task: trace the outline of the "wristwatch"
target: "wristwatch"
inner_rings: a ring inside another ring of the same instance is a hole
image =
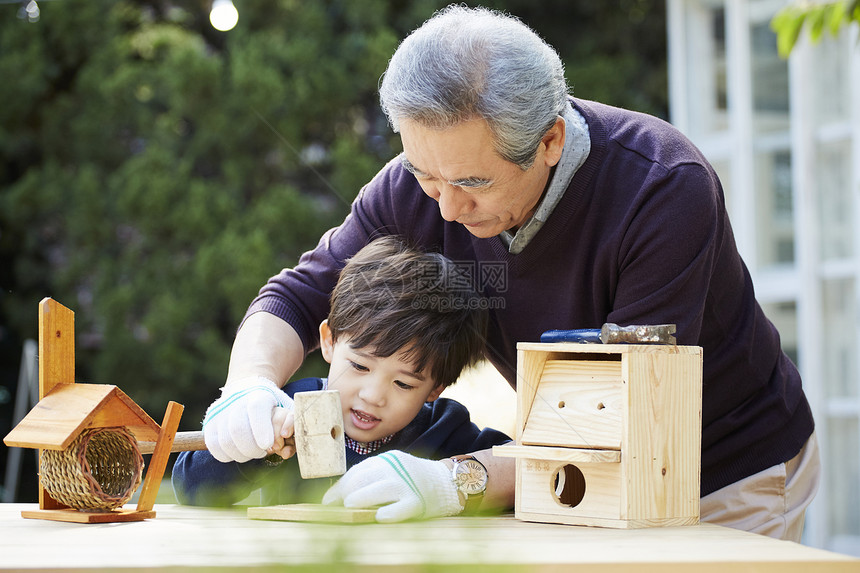
[[[488,483],[488,473],[486,467],[472,455],[467,456],[456,456],[451,458],[453,464],[452,477],[459,496],[464,505],[464,514],[472,514],[476,511],[481,502]]]

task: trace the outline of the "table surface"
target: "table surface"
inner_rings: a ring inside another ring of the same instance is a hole
[[[108,568],[269,568],[286,565],[305,565],[304,570],[378,571],[382,570],[437,571],[569,571],[572,565],[587,565],[588,571],[649,572],[703,571],[725,573],[730,570],[789,572],[849,571],[860,573],[860,559],[710,524],[692,526],[625,530],[523,522],[510,515],[491,517],[460,517],[394,524],[343,525],[249,520],[244,508],[232,510],[198,508],[174,505],[155,505],[156,518],[131,523],[83,524],[22,518],[21,511],[38,509],[37,504],[0,504],[0,569],[50,570]]]

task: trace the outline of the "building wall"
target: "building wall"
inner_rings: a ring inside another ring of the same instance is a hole
[[[860,45],[857,26],[844,27],[839,37],[826,36],[815,45],[804,34],[788,62],[779,58],[770,20],[787,0],[668,0],[671,120],[701,148],[721,176],[738,244],[754,278],[758,299],[780,330],[785,350],[798,363],[815,416],[823,463],[823,485],[807,516],[804,543],[860,556],[860,313],[860,87]]]

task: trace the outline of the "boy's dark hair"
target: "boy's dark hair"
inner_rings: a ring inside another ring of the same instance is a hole
[[[427,371],[439,385],[446,387],[454,383],[463,369],[476,363],[483,355],[488,317],[486,301],[476,292],[470,276],[449,259],[438,253],[427,253],[412,248],[396,236],[387,236],[372,241],[348,260],[332,293],[328,324],[334,340],[346,335],[352,348],[372,348],[375,356],[388,357],[402,350],[417,372]]]

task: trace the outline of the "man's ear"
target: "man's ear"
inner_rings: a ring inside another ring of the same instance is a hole
[[[556,165],[561,158],[564,147],[566,131],[566,124],[563,117],[557,116],[555,124],[546,132],[542,138],[541,142],[544,146],[544,161],[547,166],[551,167]]]
[[[440,384],[433,388],[433,389],[425,400],[425,402],[432,402],[436,400],[441,394],[444,391],[445,387]]]
[[[326,320],[323,320],[320,324],[319,328],[320,338],[320,350],[325,360],[330,364],[333,358],[334,345],[333,334]]]

